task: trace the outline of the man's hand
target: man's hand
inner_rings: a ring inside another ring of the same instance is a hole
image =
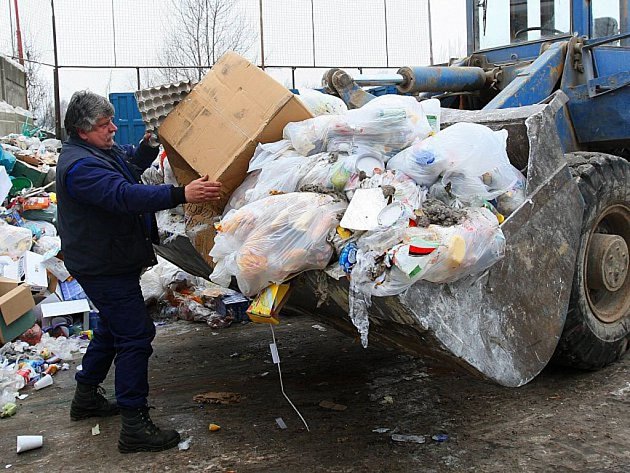
[[[209,181],[207,175],[191,182],[185,186],[185,197],[187,203],[201,203],[219,200],[221,195],[220,193],[221,183]]]

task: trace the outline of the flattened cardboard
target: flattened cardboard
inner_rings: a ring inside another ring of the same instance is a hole
[[[212,247],[214,235],[213,218],[220,215],[231,194],[242,182],[246,175],[249,162],[258,143],[274,142],[282,139],[282,130],[287,123],[309,119],[313,116],[291,92],[249,61],[235,53],[230,52],[221,57],[200,83],[196,85],[187,97],[175,107],[160,126],[158,133],[168,155],[170,164],[179,183],[183,185],[203,175],[208,175],[210,180],[222,182],[222,199],[214,204],[196,205],[187,203],[185,210],[187,217],[187,232],[201,228],[191,240],[196,249],[208,263],[212,264],[208,253]]]
[[[10,325],[35,306],[35,303],[29,287],[25,285],[18,286],[16,282],[16,287],[10,289],[5,293],[0,295],[0,310],[3,319],[6,325]],[[6,282],[3,287],[7,287]]]
[[[29,310],[9,325],[5,321],[3,317],[0,317],[0,344],[4,344],[13,340],[21,335],[29,329],[35,324],[37,318],[33,311]]]

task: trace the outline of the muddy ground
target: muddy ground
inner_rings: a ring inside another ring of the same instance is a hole
[[[280,392],[277,370],[268,351],[271,335],[268,325],[244,324],[216,331],[203,324],[176,322],[159,328],[150,370],[152,416],[158,425],[177,427],[185,438],[191,438],[189,450],[120,455],[116,448],[119,418],[70,422],[68,410],[74,387],[71,371],[57,373],[54,385],[38,392],[26,388],[21,392],[29,394],[14,417],[0,420],[0,468],[10,472],[135,471],[336,472],[573,472],[630,472],[630,357],[596,373],[548,369],[529,384],[519,389],[504,388],[388,350],[362,347],[353,340],[329,328],[325,332],[313,327],[317,322],[306,317],[286,317],[276,331],[286,392],[309,424],[309,433]],[[238,392],[242,397],[239,403],[224,405],[204,405],[193,402],[193,395],[209,391]],[[43,434],[44,448],[16,455],[16,434]],[[424,444],[393,442],[391,433],[425,436]],[[319,406],[324,400],[347,408],[339,411]],[[91,436],[91,428],[98,422],[101,435]],[[288,427],[282,431],[274,419],[281,417]],[[222,426],[216,433],[208,430],[210,422]],[[113,394],[112,374],[104,386]],[[440,433],[448,437],[440,443],[431,437]],[[385,433],[373,432],[378,429],[391,429]]]

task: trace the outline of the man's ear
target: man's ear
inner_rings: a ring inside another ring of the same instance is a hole
[[[77,133],[79,137],[83,140],[86,140],[88,135],[87,134],[84,130],[81,129],[77,129]]]

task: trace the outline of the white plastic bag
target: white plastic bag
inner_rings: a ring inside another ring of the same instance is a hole
[[[329,94],[325,94],[316,90],[310,89],[300,89],[299,92],[298,98],[314,116],[327,115],[337,115],[346,113],[348,109],[345,103],[339,98]]]
[[[324,269],[329,262],[334,250],[327,240],[338,224],[347,204],[328,195],[301,192],[267,197],[228,213],[217,226],[217,234],[210,254],[216,264],[210,280],[220,285],[228,286],[232,275],[236,277],[241,293],[252,297],[271,283],[281,283],[293,274],[312,269]]]

